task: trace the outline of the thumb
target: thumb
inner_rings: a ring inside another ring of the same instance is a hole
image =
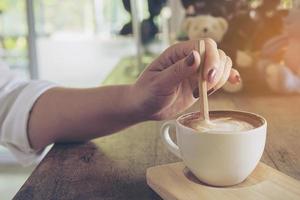
[[[189,55],[170,66],[163,71],[162,72],[160,80],[162,85],[172,87],[176,86],[184,80],[188,78],[197,73],[197,70],[200,64],[200,56],[198,52],[193,50],[194,51],[191,51]]]

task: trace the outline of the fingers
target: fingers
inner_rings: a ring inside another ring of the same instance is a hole
[[[224,63],[224,69],[221,77],[217,84],[214,87],[214,89],[217,90],[221,88],[227,81],[230,75],[232,67],[232,62],[230,58],[224,54],[225,55],[222,59],[221,63]]]
[[[169,66],[186,57],[191,51],[195,50],[197,45],[199,41],[197,40],[190,40],[182,42],[181,42],[171,46],[165,50],[159,58],[160,64],[164,66]],[[204,38],[205,44],[208,48],[210,53],[206,56],[209,56],[208,63],[206,64],[210,65],[219,65],[217,61],[216,64],[214,64],[214,58],[218,58],[217,44],[212,39],[206,38],[205,40]],[[215,52],[213,53],[210,52]]]
[[[212,84],[208,84],[208,92],[207,90],[208,95],[209,95],[213,93],[224,85],[228,79],[230,75],[232,66],[232,62],[230,58],[221,50],[218,50],[218,52],[220,59],[220,65],[218,66],[218,70],[221,72],[220,75],[216,76],[216,78],[215,80],[217,83],[213,85]],[[196,99],[199,95],[198,92],[198,88],[196,88],[193,94]]]
[[[231,69],[230,74],[228,81],[233,84],[237,84],[237,83],[241,82],[241,80],[240,75],[238,71],[234,69]]]
[[[218,50],[219,52],[220,58],[220,62],[219,71],[221,71],[221,77],[216,77],[217,84],[211,86],[215,90],[221,89],[220,88],[228,81],[233,84],[236,84],[240,82],[242,80],[238,71],[232,68],[232,61],[230,57],[226,56],[226,55],[222,50]]]
[[[205,39],[205,59],[204,68],[203,72],[204,72],[203,77],[207,82],[213,85],[217,83],[217,78],[220,78],[223,71],[222,67],[220,64],[220,56],[217,48],[217,44],[211,39]]]
[[[208,89],[207,94],[210,95],[212,94],[219,89],[224,86],[224,84],[228,81],[233,84],[236,84],[240,82],[241,80],[240,75],[238,71],[234,69],[232,69],[232,60],[221,50],[219,50],[220,58],[220,65],[222,65],[224,66],[219,69],[223,68],[222,76],[221,77],[218,81],[216,85],[208,85]],[[194,90],[193,94],[194,98],[198,98],[199,96],[198,88],[196,87]]]
[[[175,45],[170,48],[164,52],[164,56],[168,56],[170,64],[161,71],[161,75],[159,77],[159,82],[166,89],[171,89],[177,87],[179,83],[188,78],[193,89],[197,88],[197,70],[200,64],[200,56],[198,52],[194,50],[196,46],[197,42],[195,41],[187,41]],[[232,83],[238,83],[240,79],[239,73],[235,70],[231,69],[232,67],[232,61],[222,50],[218,50],[216,43],[211,39],[204,39],[206,52],[205,57],[204,69],[203,71],[204,75],[204,79],[207,80],[209,93],[211,93],[216,90],[222,87],[228,79]]]
[[[198,52],[193,50],[189,55],[184,58],[180,60],[163,71],[159,79],[159,82],[164,86],[172,88],[177,87],[179,83],[197,73],[197,70],[199,66],[200,62],[200,56]]]
[[[165,50],[162,54],[159,59],[161,64],[164,66],[170,66],[175,63],[184,58],[192,51],[196,49],[196,44],[197,44],[195,40],[190,40],[182,42],[181,42],[171,46]]]

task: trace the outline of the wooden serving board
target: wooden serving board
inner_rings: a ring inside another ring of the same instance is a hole
[[[182,162],[153,167],[148,169],[146,174],[147,180],[147,184],[165,200],[217,200],[236,200],[240,199],[247,200],[300,200],[300,183],[296,180],[262,163],[260,163],[254,171],[245,181],[240,184],[228,187],[217,187],[209,186],[199,181],[185,166]]]

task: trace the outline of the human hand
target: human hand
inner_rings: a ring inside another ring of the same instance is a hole
[[[198,41],[188,41],[176,44],[170,47],[166,50],[155,60],[149,65],[141,75],[133,86],[135,96],[134,99],[138,111],[144,120],[158,120],[169,119],[182,112],[196,102],[198,95],[197,93],[198,89],[198,68],[201,62],[199,53],[195,50]],[[209,93],[216,91],[224,85],[228,79],[232,83],[237,83],[241,80],[238,72],[232,68],[232,61],[223,51],[218,49],[216,43],[211,39],[205,39],[206,55],[205,54],[204,72],[203,77],[207,82],[208,89]]]

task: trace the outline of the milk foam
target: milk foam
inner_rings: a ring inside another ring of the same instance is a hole
[[[243,121],[236,119],[228,117],[222,117],[224,118],[219,118],[210,120],[209,122],[197,120],[192,120],[186,125],[198,131],[203,132],[224,132],[228,133],[233,132],[244,131],[249,130],[254,128],[255,127],[251,124],[245,121]]]

